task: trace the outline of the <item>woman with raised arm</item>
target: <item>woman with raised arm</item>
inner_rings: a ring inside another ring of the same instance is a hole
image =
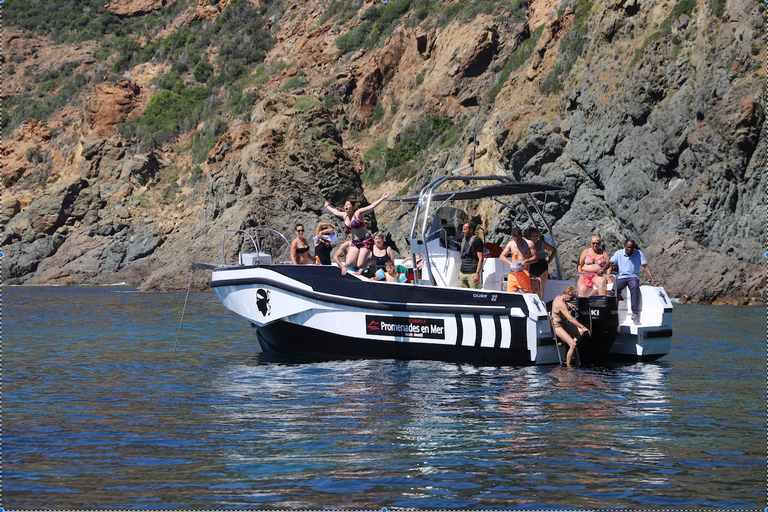
[[[365,207],[360,207],[360,202],[353,199],[346,200],[343,212],[336,209],[327,202],[325,202],[325,207],[333,214],[343,219],[344,228],[351,234],[352,242],[346,256],[347,265],[351,267],[362,268],[366,263],[373,248],[373,239],[367,228],[361,216],[365,213],[372,210],[388,197],[389,193],[385,192],[379,200],[377,200]]]
[[[315,237],[313,239],[315,246],[315,264],[324,265],[331,265],[331,254],[332,246],[338,239],[334,224],[321,222],[317,226]]]

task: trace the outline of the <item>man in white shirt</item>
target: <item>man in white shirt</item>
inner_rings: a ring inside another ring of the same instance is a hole
[[[630,239],[626,239],[623,250],[616,251],[610,261],[619,267],[616,284],[616,296],[619,296],[625,287],[628,287],[631,295],[632,320],[635,324],[639,324],[640,298],[639,272],[642,267],[653,284],[659,283],[653,276],[651,271],[643,254],[636,246],[635,240]]]

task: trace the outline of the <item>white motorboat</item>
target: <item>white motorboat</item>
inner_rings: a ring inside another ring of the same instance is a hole
[[[493,365],[561,364],[567,347],[557,342],[546,304],[574,281],[562,279],[558,259],[555,277],[548,281],[543,298],[533,293],[507,293],[505,280],[510,269],[498,259],[501,247],[487,243],[481,289],[466,289],[458,286],[459,244],[455,236],[468,216],[453,204],[461,201],[491,199],[526,216],[555,242],[551,231],[535,197],[562,189],[554,185],[516,182],[507,176],[460,176],[455,173],[431,181],[418,195],[389,199],[402,205],[413,219],[409,237],[411,261],[421,260],[421,268],[410,268],[408,284],[371,281],[331,266],[272,263],[272,257],[261,250],[257,238],[250,236],[255,252],[241,253],[238,264],[215,266],[210,285],[223,305],[255,325],[259,343],[265,352],[322,360],[372,358],[421,359]],[[577,347],[580,364],[599,363],[612,356],[648,360],[666,355],[670,348],[672,304],[663,288],[642,286],[643,312],[639,326],[631,322],[625,308],[628,301],[620,301],[613,295],[576,298],[582,324],[588,322],[592,333]]]

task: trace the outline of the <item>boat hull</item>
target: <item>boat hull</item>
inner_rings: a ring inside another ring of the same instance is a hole
[[[609,360],[642,362],[653,361],[660,358],[669,353],[671,349],[671,338],[673,334],[672,323],[673,303],[662,287],[644,285],[640,287],[641,301],[640,322],[636,324],[631,320],[631,292],[625,289],[622,299],[617,302],[618,312],[618,335],[608,355]]]
[[[287,355],[327,360],[335,359],[383,358],[436,360],[493,365],[559,364],[559,359],[545,305],[535,296],[453,288],[439,288],[402,284],[369,282],[347,275],[343,276],[337,267],[270,266],[234,267],[214,271],[211,286],[224,305],[256,326],[258,339],[264,351]]]
[[[663,287],[644,285],[640,287],[641,301],[640,323],[636,324],[631,317],[631,292],[626,288],[620,299],[613,296],[592,296],[588,298],[578,297],[576,301],[579,320],[590,328],[593,334],[600,333],[601,344],[611,343],[606,356],[607,361],[651,361],[661,358],[671,350],[673,304]],[[561,295],[566,287],[575,283],[573,281],[551,279],[547,282],[545,300],[550,301],[557,295]],[[579,350],[583,357],[596,365],[604,352],[601,348],[594,352],[589,348],[583,349],[580,345]]]
[[[420,360],[435,360],[482,365],[530,365],[535,363],[531,358],[531,352],[526,348],[500,348],[457,345],[448,345],[424,342],[416,343],[399,340],[386,341],[382,340],[353,338],[319,329],[310,328],[284,321],[278,321],[256,329],[260,346],[264,352],[308,358],[314,360],[377,359]],[[557,361],[550,360],[551,365]]]

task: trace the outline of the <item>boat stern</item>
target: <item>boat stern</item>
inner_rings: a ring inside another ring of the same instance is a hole
[[[611,359],[639,361],[651,361],[668,354],[671,348],[673,304],[663,287],[644,285],[640,287],[641,299],[640,323],[634,323],[631,317],[630,299],[631,295],[628,289],[623,290],[624,299],[618,302],[619,334],[611,349],[610,354]]]

